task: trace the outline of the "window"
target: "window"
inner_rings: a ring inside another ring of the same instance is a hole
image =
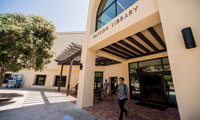
[[[45,85],[46,75],[37,75],[36,78],[35,85]]]
[[[103,72],[95,72],[95,76],[94,87],[95,90],[102,89],[103,87]]]
[[[114,18],[129,7],[133,4],[139,0],[102,0],[98,9],[97,13],[96,26],[96,30],[100,29],[103,26]]]
[[[163,61],[163,65],[164,71],[171,71],[168,58],[163,58],[162,61]]]
[[[137,73],[138,71],[138,63],[130,63],[129,65],[129,69],[130,73]]]
[[[8,82],[8,80],[11,75],[12,74],[5,74],[4,81],[3,83],[7,84]]]
[[[66,76],[62,76],[62,79],[60,85],[61,83],[61,87],[65,87],[66,85]],[[55,82],[54,86],[59,86],[59,84],[60,76],[56,76],[55,78]]]
[[[163,71],[162,66],[162,64],[161,59],[154,59],[156,60],[151,60],[140,62],[139,63],[139,68],[140,72],[159,72]]]

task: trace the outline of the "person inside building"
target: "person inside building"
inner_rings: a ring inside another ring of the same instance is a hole
[[[107,78],[104,83],[105,93],[106,95],[107,93],[107,92],[109,84],[107,81]]]

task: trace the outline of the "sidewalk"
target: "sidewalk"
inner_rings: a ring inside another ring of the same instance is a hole
[[[39,90],[19,89],[0,89],[0,95],[5,97],[5,92],[8,96],[8,94],[15,94],[19,95],[14,97],[11,101],[6,101],[0,102],[0,120],[61,120],[65,117],[67,116],[71,116],[74,120],[98,120],[95,116],[88,112],[82,109],[81,109],[72,102],[77,100],[75,98],[71,96],[66,97],[65,94],[59,93],[57,91],[49,90]]]

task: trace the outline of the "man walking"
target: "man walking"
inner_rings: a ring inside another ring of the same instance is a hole
[[[120,114],[119,120],[122,120],[123,118],[123,113],[125,112],[126,117],[128,117],[128,113],[126,109],[127,108],[124,108],[125,103],[128,98],[128,103],[130,100],[130,98],[128,94],[128,88],[126,84],[124,84],[124,79],[125,78],[121,77],[119,79],[119,84],[117,88],[117,92],[119,100],[119,106],[121,111]]]

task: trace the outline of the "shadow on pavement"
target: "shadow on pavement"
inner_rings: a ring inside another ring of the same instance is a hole
[[[1,120],[61,120],[66,116],[70,116],[75,120],[97,120],[97,118],[95,116],[88,112],[80,108],[71,102],[61,102],[57,103],[54,103],[38,105],[30,106],[8,110],[2,111],[0,112]]]
[[[24,95],[23,94],[13,93],[0,93],[0,107],[3,106],[4,106],[17,102],[15,101],[11,101],[13,98],[18,97],[23,97]]]
[[[10,98],[19,97],[23,97],[24,95],[23,94],[13,93],[0,93],[0,99],[3,98]]]

